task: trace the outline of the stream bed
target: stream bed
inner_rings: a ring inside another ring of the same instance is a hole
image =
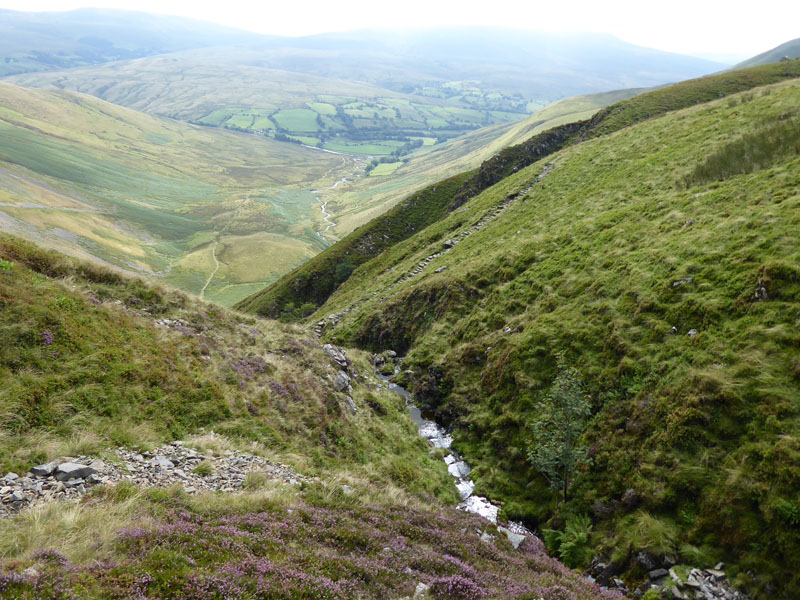
[[[411,394],[400,386],[389,381],[390,377],[378,373],[379,377],[386,383],[388,390],[403,397],[409,409],[411,417],[419,429],[419,434],[431,443],[432,447],[450,450],[444,459],[449,472],[453,477],[462,502],[457,505],[459,509],[482,516],[492,523],[497,524],[498,508],[484,497],[473,495],[475,484],[469,477],[472,468],[451,448],[452,442],[452,436],[442,427],[434,421],[424,418],[420,409],[413,402]],[[399,366],[394,370],[399,373]]]

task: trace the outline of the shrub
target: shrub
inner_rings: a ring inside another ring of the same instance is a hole
[[[453,575],[446,577],[441,577],[432,582],[431,589],[436,598],[448,600],[479,600],[485,597],[483,589],[475,582],[460,575]]]
[[[546,529],[542,531],[545,541],[551,553],[556,553],[567,566],[575,568],[587,565],[593,554],[593,550],[590,541],[590,537],[592,529],[592,524],[588,515],[580,515],[567,519],[564,531]]]
[[[533,427],[533,438],[528,454],[529,462],[546,477],[552,489],[563,491],[564,502],[568,501],[568,489],[576,468],[589,462],[587,447],[579,445],[579,440],[590,412],[590,403],[575,369],[566,367],[561,360],[559,372],[544,402],[539,403],[537,412],[539,416]]]

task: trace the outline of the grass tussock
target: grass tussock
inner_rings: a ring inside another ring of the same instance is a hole
[[[35,552],[45,549],[60,552],[75,564],[85,564],[108,552],[120,530],[130,525],[135,520],[144,527],[151,523],[150,517],[142,512],[143,493],[122,483],[115,489],[102,490],[95,493],[92,499],[78,503],[56,502],[27,511],[13,519],[0,521],[0,559],[4,562],[17,562],[31,559]]]
[[[634,553],[646,548],[724,562],[752,591],[779,584],[784,597],[799,585],[793,565],[800,543],[791,522],[800,484],[800,451],[794,434],[799,426],[800,341],[796,324],[800,299],[800,252],[796,241],[800,223],[800,172],[797,167],[795,107],[800,103],[800,84],[792,80],[670,113],[563,150],[550,158],[553,170],[537,184],[542,162],[507,177],[448,216],[361,266],[312,319],[352,308],[327,335],[330,340],[379,352],[389,349],[404,353],[405,384],[441,421],[453,425],[455,446],[473,465],[478,490],[504,502],[503,513],[530,525],[562,531],[565,518],[586,513],[592,520],[593,548],[611,554],[617,544],[632,570]],[[578,473],[566,504],[557,506],[544,478],[526,459],[538,406],[553,382],[561,353],[577,369],[591,399],[592,415],[581,441],[592,460]],[[433,261],[414,279],[398,284],[397,279],[533,182],[530,193],[516,198],[497,218]],[[708,179],[688,190],[682,182],[703,171]],[[402,478],[401,463],[389,466]]]
[[[698,186],[767,168],[784,159],[800,155],[800,117],[784,115],[775,122],[762,123],[756,130],[730,142],[706,158],[684,181],[686,187]]]

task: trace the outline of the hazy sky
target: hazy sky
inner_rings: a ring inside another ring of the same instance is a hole
[[[633,43],[665,50],[684,53],[725,53],[753,55],[800,36],[800,0],[723,1],[713,0],[579,0],[555,1],[531,0],[523,1],[501,0],[337,0],[268,1],[215,0],[0,0],[0,7],[17,10],[67,10],[88,6],[126,9],[191,17],[258,32],[285,35],[299,35],[373,27],[413,27],[443,25],[494,25],[536,30],[608,32]]]

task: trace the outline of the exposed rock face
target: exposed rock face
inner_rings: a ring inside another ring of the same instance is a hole
[[[340,370],[334,378],[334,384],[339,391],[343,391],[351,389],[350,382],[351,380],[347,373],[341,370]]]
[[[336,363],[341,370],[346,371],[350,370],[351,362],[345,354],[342,348],[329,344],[324,344],[323,347],[324,352]]]

